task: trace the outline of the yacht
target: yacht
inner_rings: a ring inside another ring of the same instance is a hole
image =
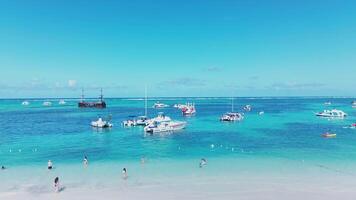
[[[62,99],[60,99],[58,103],[60,105],[65,105],[67,103]]]
[[[325,110],[322,112],[316,113],[316,116],[322,117],[337,118],[342,118],[347,116],[348,115],[344,112],[340,110],[332,109],[334,110]]]
[[[153,108],[157,108],[156,109],[160,108],[164,108],[169,107],[169,105],[157,102],[153,105]]]
[[[150,134],[157,133],[166,132],[170,132],[184,129],[186,126],[186,122],[176,121],[162,121],[164,122],[151,121],[148,125],[144,127],[144,131],[147,133],[152,133]]]
[[[151,119],[150,121],[153,122],[153,121],[158,122],[167,122],[171,121],[171,118],[167,116],[162,112],[159,112],[157,117]]]
[[[43,101],[43,106],[51,106],[53,104],[49,101],[45,101],[44,103]]]
[[[195,105],[191,103],[187,103],[187,104],[182,106],[181,110],[183,115],[194,115],[196,112]]]
[[[93,121],[91,122],[91,126],[97,128],[109,128],[113,126],[113,124],[109,123],[111,122],[105,121],[100,117],[97,121]]]
[[[220,121],[240,121],[244,119],[244,118],[243,114],[236,112],[227,112],[229,113],[225,113],[222,117],[221,115]]]
[[[30,103],[27,101],[23,101],[22,104],[24,106],[28,106]]]

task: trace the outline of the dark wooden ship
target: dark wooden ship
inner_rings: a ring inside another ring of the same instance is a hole
[[[102,88],[101,90],[101,94],[99,98],[99,101],[95,102],[85,101],[84,98],[84,91],[82,88],[82,94],[80,102],[78,103],[78,107],[81,108],[99,108],[101,109],[106,108],[106,104],[104,100],[103,99]]]

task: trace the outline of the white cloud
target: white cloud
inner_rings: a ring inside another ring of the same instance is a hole
[[[76,87],[77,81],[75,80],[68,80],[68,87],[72,88]]]

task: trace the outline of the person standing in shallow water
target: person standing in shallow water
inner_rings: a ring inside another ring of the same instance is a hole
[[[207,160],[204,158],[202,158],[199,165],[200,168],[205,167],[203,166],[207,165]]]
[[[47,164],[48,168],[48,170],[54,169],[53,168],[53,164],[51,160],[49,160]]]
[[[126,180],[128,177],[127,169],[125,168],[123,168],[122,173],[122,178]]]
[[[84,156],[83,163],[84,166],[87,167],[89,163],[87,156]]]
[[[54,184],[55,192],[57,192],[58,194],[59,190],[59,177],[56,177],[54,180]]]

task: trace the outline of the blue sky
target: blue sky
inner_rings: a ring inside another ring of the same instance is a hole
[[[263,1],[225,0],[213,1],[131,1],[31,1],[1,0],[0,8],[0,98],[33,97],[79,97],[81,87],[86,88],[87,95],[98,95],[98,87],[103,87],[106,96],[115,97],[144,96],[144,84],[148,85],[149,96],[324,96],[356,96],[356,1],[333,0],[313,1]]]

